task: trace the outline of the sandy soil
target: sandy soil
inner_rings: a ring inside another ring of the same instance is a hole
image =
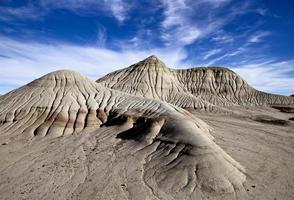
[[[294,199],[294,139],[294,123],[288,120],[289,125],[280,125],[258,122],[254,120],[256,116],[269,116],[284,120],[288,119],[294,115],[280,112],[274,109],[264,108],[254,108],[246,110],[240,108],[234,110],[239,113],[235,115],[229,115],[201,113],[194,112],[195,115],[200,118],[213,127],[214,131],[212,133],[215,138],[216,143],[220,145],[223,149],[243,166],[245,166],[247,178],[244,184],[248,195],[248,199],[270,199],[274,200],[283,199]]]

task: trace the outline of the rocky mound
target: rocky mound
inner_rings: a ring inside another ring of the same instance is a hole
[[[294,104],[294,98],[265,93],[254,89],[248,84],[242,78],[232,71],[228,69],[219,67],[207,67],[187,69],[178,70],[169,68],[155,56],[150,57],[127,68],[113,72],[96,81],[107,87],[126,92],[133,95],[157,99],[159,99],[184,108],[202,108],[207,109],[214,105],[274,105]]]
[[[208,199],[215,196],[229,198],[234,198],[246,194],[242,184],[245,180],[243,167],[222,150],[213,140],[208,125],[182,109],[161,101],[137,97],[121,92],[107,88],[86,78],[75,72],[69,71],[57,71],[44,76],[28,84],[0,97],[0,140],[3,144],[0,149],[0,191],[2,199],[126,199]],[[159,94],[171,98],[164,90],[169,90],[186,91],[172,82],[176,80],[181,87],[182,83],[172,75],[175,79]],[[142,83],[138,92],[157,95],[151,86],[146,86]],[[159,82],[151,78],[149,83],[155,84]],[[123,76],[118,76],[117,80],[123,80]],[[167,81],[161,80],[160,84]]]

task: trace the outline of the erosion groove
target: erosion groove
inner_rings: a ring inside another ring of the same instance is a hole
[[[101,84],[90,80],[73,71],[62,70],[48,74],[28,84],[0,97],[0,140],[5,142],[0,153],[4,154],[10,152],[11,157],[0,169],[1,176],[0,189],[3,198],[13,197],[15,199],[116,199],[127,199],[131,197],[135,199],[177,199],[183,194],[187,200],[197,197],[205,199],[212,194],[221,194],[231,198],[244,193],[243,183],[246,177],[244,168],[220,148],[214,141],[210,133],[211,129],[208,125],[185,110],[161,101],[134,96],[105,87]],[[177,95],[172,91],[185,92],[177,78],[170,81],[171,90],[165,87],[169,92],[161,92],[143,85],[139,86],[147,97],[149,92],[160,99],[176,99],[178,103],[181,95]],[[155,86],[162,77],[155,80],[153,76],[149,76],[148,80]],[[191,99],[199,99],[191,94],[184,102],[187,106]],[[119,76],[115,80],[128,78]],[[172,81],[178,81],[178,85],[174,85]],[[199,100],[205,106],[206,102]],[[137,86],[143,82],[136,82]],[[19,143],[25,139],[26,143]],[[70,135],[72,137],[60,137]]]
[[[285,105],[294,104],[294,98],[284,96],[265,93],[252,88],[250,85],[234,72],[228,69],[220,67],[206,67],[186,69],[182,69],[178,70],[169,68],[160,60],[156,56],[152,56],[127,68],[113,72],[97,80],[97,82],[102,84],[106,87],[126,92],[133,95],[138,96],[162,100],[183,108],[196,108],[210,111],[224,105],[228,106],[233,105]]]

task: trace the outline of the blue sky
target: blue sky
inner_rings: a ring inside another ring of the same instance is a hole
[[[294,93],[294,0],[257,0],[245,1],[223,0],[155,0],[141,1],[119,0],[24,0],[0,0],[0,93],[3,94],[47,73],[59,69],[70,69],[75,70],[94,80],[114,70],[126,67],[153,54],[157,55],[169,66],[175,68],[187,68],[199,66],[226,66],[240,74],[245,80],[258,89],[269,92],[287,95]]]

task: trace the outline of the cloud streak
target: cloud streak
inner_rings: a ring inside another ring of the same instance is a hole
[[[208,35],[210,32],[223,25],[226,22],[221,18],[217,19],[213,13],[217,13],[218,9],[226,4],[230,1],[228,0],[217,1],[211,0],[194,1],[188,0],[160,0],[163,8],[164,18],[161,24],[162,30],[162,34],[161,38],[166,42],[166,45],[173,46],[182,46],[189,45],[193,43],[200,38]],[[203,9],[208,10],[209,14],[204,13]]]
[[[251,43],[257,43],[262,42],[262,39],[267,36],[271,34],[270,33],[269,31],[260,31],[256,33],[250,37],[248,41]]]
[[[294,93],[293,89],[294,87],[294,60],[288,60],[284,61],[271,61],[255,63],[249,63],[232,69],[242,76],[248,83],[252,85],[259,90],[268,92],[287,95],[287,96]]]
[[[204,53],[203,55],[203,59],[206,60],[212,56],[213,56],[223,51],[221,50],[223,49],[212,49],[214,50],[210,50]]]
[[[128,4],[121,0],[104,0],[106,6],[107,4],[109,8],[113,15],[117,20],[121,22],[124,21],[127,16],[127,12],[129,8],[128,5]]]
[[[239,3],[236,5],[230,0],[201,0],[197,1],[189,0],[160,0],[162,5],[164,18],[161,24],[161,37],[167,46],[185,46],[190,45],[201,39],[213,36],[212,39],[216,42],[228,43],[233,41],[232,36],[227,36],[224,30],[222,35],[214,35],[217,33],[227,24],[237,17],[250,12],[248,3]],[[231,6],[227,7],[228,12],[222,12],[224,8],[229,5]]]
[[[0,91],[2,94],[31,81],[34,79],[52,71],[63,69],[71,69],[79,72],[89,77],[94,80],[114,70],[128,66],[153,54],[157,55],[161,58],[166,61],[169,66],[176,66],[180,65],[182,59],[186,57],[185,51],[178,49],[173,50],[162,48],[138,51],[136,50],[126,50],[118,52],[101,47],[81,46],[62,43],[55,44],[28,42],[21,42],[0,36],[0,85],[7,86]]]
[[[52,0],[39,0],[41,1],[31,2],[28,4],[21,7],[0,7],[0,20],[6,21],[10,21],[16,19],[25,19],[38,20],[44,16],[50,13],[52,10],[61,9],[69,10],[81,15],[99,15],[102,11],[105,15],[109,15],[109,13],[119,22],[123,22],[127,17],[128,12],[131,8],[131,4],[127,1],[117,0],[103,0],[99,1],[95,0],[60,0],[56,1]]]
[[[177,45],[182,46],[190,44],[194,42],[198,38],[199,38],[202,33],[200,29],[197,25],[191,23],[189,17],[186,15],[193,10],[187,4],[186,0],[160,0],[163,6],[164,14],[164,19],[161,23],[162,29],[162,34],[161,38],[165,41],[167,45]]]

